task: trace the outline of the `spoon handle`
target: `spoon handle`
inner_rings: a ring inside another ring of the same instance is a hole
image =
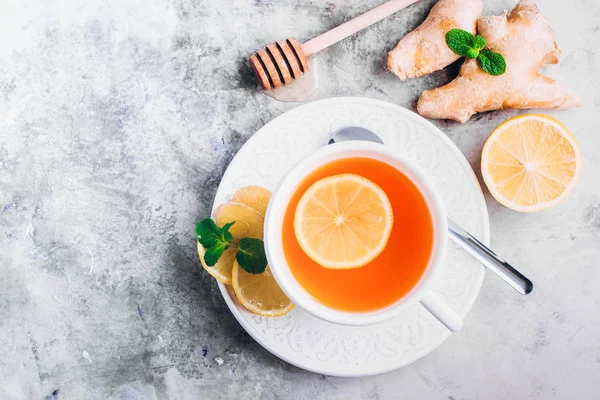
[[[448,225],[450,236],[453,240],[483,264],[521,294],[526,295],[530,293],[533,289],[533,283],[513,267],[504,260],[498,256],[490,249],[474,237],[452,220],[448,218]]]

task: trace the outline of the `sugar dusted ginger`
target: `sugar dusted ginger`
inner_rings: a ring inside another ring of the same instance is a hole
[[[403,37],[397,45],[388,55],[388,68],[402,80],[422,76],[441,69],[458,60],[460,57],[447,47],[445,39],[445,35],[450,29],[459,28],[475,34],[477,19],[482,15],[482,0],[439,0],[431,10],[426,20],[417,28]]]
[[[532,0],[520,0],[510,14],[480,18],[478,22],[478,33],[487,40],[487,49],[504,55],[507,66],[506,73],[500,76],[489,75],[481,69],[476,60],[469,59],[464,62],[457,78],[445,86],[423,92],[417,106],[419,114],[429,118],[450,119],[465,123],[474,113],[512,108],[523,109],[533,108],[548,109],[561,109],[581,106],[581,102],[577,95],[550,78],[538,72],[546,64],[558,64],[560,52],[555,42],[554,31],[549,22]]]

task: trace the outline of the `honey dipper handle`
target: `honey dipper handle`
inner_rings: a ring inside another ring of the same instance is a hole
[[[302,49],[307,57],[332,45],[342,40],[351,35],[356,33],[398,11],[418,1],[419,0],[390,0],[341,25],[302,44]]]

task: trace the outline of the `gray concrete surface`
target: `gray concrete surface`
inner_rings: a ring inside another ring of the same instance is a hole
[[[549,399],[597,399],[600,376],[600,268],[600,79],[600,3],[593,0],[556,1],[540,0],[540,6],[554,24],[563,55],[561,64],[547,70],[579,92],[585,104],[583,109],[553,113],[573,130],[582,148],[584,167],[580,182],[568,201],[551,210],[531,215],[518,214],[499,205],[486,193],[492,225],[492,240],[496,250],[528,273],[537,285],[533,295],[523,299],[489,273],[481,293],[462,330],[427,357],[406,368],[380,376],[360,379],[332,378],[305,372],[276,359],[247,336],[230,314],[211,277],[198,268],[193,229],[195,221],[207,216],[219,179],[235,152],[264,123],[296,105],[280,103],[255,92],[245,58],[260,46],[282,38],[308,39],[378,4],[382,0],[228,0],[68,0],[60,1],[1,0],[0,20],[0,398],[9,400],[150,399]],[[434,1],[426,0],[318,55],[321,86],[313,99],[344,95],[379,98],[414,109],[419,92],[447,81],[456,73],[456,67],[404,83],[384,71],[385,54],[401,36],[421,22]],[[493,128],[517,111],[482,114],[465,125],[436,122],[463,151],[477,172],[482,145]],[[484,14],[498,13],[514,4],[512,0],[485,0]]]

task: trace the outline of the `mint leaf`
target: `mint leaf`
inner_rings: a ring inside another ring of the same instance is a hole
[[[222,239],[230,243],[234,242],[233,241],[233,238],[231,234],[230,232],[229,234],[229,228],[237,221],[233,221],[224,225],[221,229],[222,229]]]
[[[463,57],[476,58],[479,54],[481,40],[475,38],[475,36],[469,32],[461,29],[452,29],[446,33],[446,42],[449,48],[455,53]]]
[[[238,245],[238,250],[236,255],[236,259],[240,266],[246,271],[253,274],[260,274],[267,268],[267,262],[263,240],[252,238],[242,238]]]
[[[504,74],[506,70],[506,62],[504,58],[501,54],[493,52],[486,50],[482,50],[479,55],[477,59],[481,67],[485,72],[494,76],[498,76]]]
[[[204,256],[204,260],[207,266],[211,267],[215,265],[225,250],[226,250],[230,247],[229,243],[219,241],[213,246],[206,249]]]
[[[479,51],[485,48],[486,44],[486,40],[481,36],[480,35],[476,35],[474,38],[474,48]]]
[[[233,237],[228,231],[231,226],[235,223],[235,221],[225,224],[221,229],[212,219],[208,218],[197,223],[196,228],[196,234],[199,241],[202,246],[207,249],[221,242],[225,242],[229,244],[233,243]]]
[[[197,238],[200,243],[203,247],[207,249],[210,247],[214,246],[221,237],[221,230],[212,219],[207,218],[197,223],[196,228],[196,232]]]

